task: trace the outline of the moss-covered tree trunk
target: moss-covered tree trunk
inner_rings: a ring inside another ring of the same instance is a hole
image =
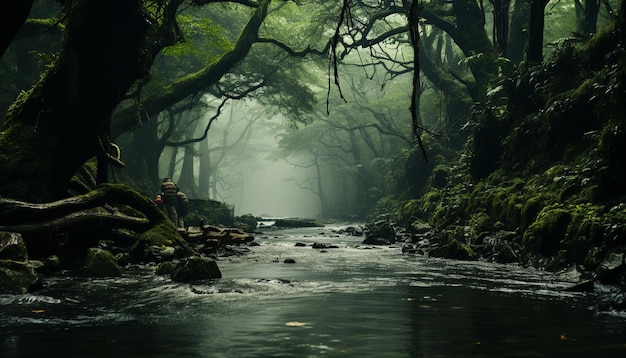
[[[56,62],[33,89],[21,95],[8,112],[4,130],[0,135],[0,196],[10,197],[40,202],[53,200],[64,196],[67,184],[72,175],[91,157],[103,157],[108,149],[109,122],[111,113],[134,81],[142,76],[147,64],[141,51],[147,25],[142,15],[140,0],[124,0],[96,1],[80,0],[73,3],[68,10],[68,21],[62,50]]]

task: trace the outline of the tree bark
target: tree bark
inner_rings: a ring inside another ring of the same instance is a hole
[[[44,202],[67,196],[65,189],[71,177],[91,157],[103,155],[108,149],[109,125],[110,114],[133,82],[144,75],[145,66],[148,62],[142,51],[146,28],[139,0],[121,0],[99,1],[77,0],[68,8],[68,19],[62,52],[54,65],[31,91],[23,94],[9,110],[0,139],[0,195],[38,202]]]
[[[507,51],[508,58],[515,63],[521,63],[524,59],[524,55],[528,41],[528,32],[530,13],[530,0],[515,0],[511,21]]]
[[[530,7],[529,39],[529,43],[527,55],[527,61],[530,63],[541,63],[543,60],[543,43],[544,29],[545,15],[544,13],[547,0],[531,0]]]

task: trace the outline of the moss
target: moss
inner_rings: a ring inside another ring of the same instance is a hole
[[[11,260],[0,260],[0,293],[19,294],[23,294],[40,284],[40,278],[34,271],[33,267],[24,262],[20,262]]]
[[[88,276],[97,277],[112,277],[121,276],[121,270],[117,263],[116,259],[109,251],[97,248],[90,248],[85,261],[85,272]]]
[[[550,257],[556,254],[561,248],[561,241],[565,238],[569,224],[571,220],[571,213],[560,204],[555,204],[546,207],[540,212],[536,219],[525,232],[523,236],[523,242],[525,251],[532,253],[538,253],[545,257]]]
[[[486,233],[491,231],[493,227],[494,223],[490,216],[483,212],[479,212],[474,214],[469,221],[470,229],[470,233],[473,238],[478,238]]]
[[[539,194],[535,194],[529,197],[526,202],[522,204],[521,210],[520,221],[520,226],[523,231],[530,226],[530,224],[534,222],[536,217],[546,204],[545,203],[546,198],[544,194],[540,193]]]
[[[222,275],[215,261],[199,257],[191,257],[186,260],[180,262],[174,269],[171,275],[172,279],[177,282],[190,282],[204,280],[221,278]]]
[[[257,226],[257,218],[251,214],[245,214],[235,218],[235,226],[247,232],[253,232],[256,230]]]
[[[420,211],[422,215],[427,216],[435,212],[441,205],[443,195],[440,190],[432,190],[427,193],[421,198],[421,209]]]
[[[164,221],[159,224],[149,229],[141,234],[138,239],[141,241],[145,242],[149,245],[166,246],[171,246],[177,242],[182,239],[173,223],[170,221]]]

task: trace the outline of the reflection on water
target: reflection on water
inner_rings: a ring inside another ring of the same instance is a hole
[[[256,240],[261,244],[248,257],[234,257],[219,263],[224,279],[196,284],[180,284],[142,272],[131,272],[117,279],[89,279],[63,276],[50,280],[45,290],[36,294],[0,296],[0,351],[3,357],[33,357],[54,352],[54,356],[81,357],[465,357],[614,357],[626,354],[626,317],[600,313],[592,309],[593,297],[557,291],[570,284],[545,272],[530,271],[519,267],[471,262],[458,262],[403,255],[398,248],[361,247],[359,238],[334,235],[326,228],[289,230],[271,233]],[[318,250],[295,246],[296,241],[307,244],[319,242],[337,244],[339,249]],[[296,264],[283,264],[285,258],[293,258]]]

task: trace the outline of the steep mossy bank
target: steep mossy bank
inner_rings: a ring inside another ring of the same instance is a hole
[[[414,233],[423,232],[424,222],[430,227],[428,255],[470,259],[482,258],[503,262],[515,262],[551,270],[575,267],[589,277],[596,277],[609,266],[623,266],[626,244],[626,58],[623,40],[618,27],[610,27],[591,39],[570,39],[558,45],[551,59],[538,66],[520,65],[517,70],[494,85],[485,102],[475,104],[468,127],[474,130],[464,150],[454,162],[441,162],[433,167],[425,192],[417,198],[405,201],[394,212],[395,219]],[[607,260],[622,256],[622,264],[607,265]],[[624,273],[616,276],[618,284],[625,285]],[[422,237],[413,235],[413,243],[417,245]]]

